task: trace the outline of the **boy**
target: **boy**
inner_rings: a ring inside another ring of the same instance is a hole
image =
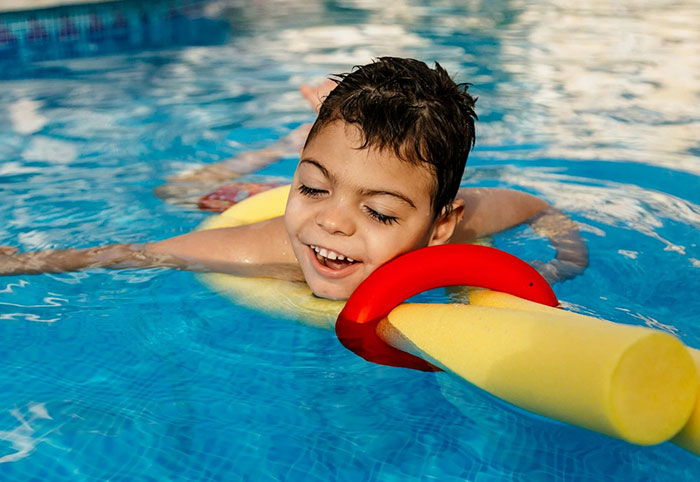
[[[247,226],[196,232],[144,245],[113,245],[81,250],[48,251],[18,254],[6,247],[0,257],[0,274],[59,272],[94,267],[132,268],[165,266],[196,271],[218,271],[243,276],[257,276],[306,281],[317,296],[344,300],[378,266],[405,252],[432,245],[469,242],[529,220],[534,229],[547,235],[558,252],[555,260],[537,266],[550,282],[573,277],[587,266],[587,250],[574,223],[540,199],[525,193],[501,189],[458,189],[469,151],[474,144],[474,100],[466,91],[466,86],[457,86],[437,62],[434,70],[414,59],[382,58],[341,77],[338,86],[327,96],[302,150],[284,216]]]

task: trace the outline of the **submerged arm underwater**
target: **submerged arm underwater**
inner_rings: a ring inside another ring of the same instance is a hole
[[[587,247],[576,222],[572,220],[565,214],[556,208],[550,207],[537,215],[529,221],[530,227],[537,233],[548,238],[556,253],[555,258],[547,263],[537,260],[530,263],[537,269],[550,284],[560,281],[571,279],[583,272],[589,263],[588,251]]]
[[[506,230],[526,222],[538,234],[548,238],[556,253],[555,258],[548,262],[536,260],[528,262],[536,268],[550,284],[570,279],[582,273],[588,265],[588,249],[576,223],[565,214],[538,197],[516,190],[497,188],[467,188],[460,190],[458,197],[464,201],[464,218],[457,227],[451,242],[469,243],[481,237]]]

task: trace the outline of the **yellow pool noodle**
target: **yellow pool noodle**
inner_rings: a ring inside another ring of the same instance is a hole
[[[421,357],[502,399],[533,412],[617,437],[633,443],[645,445],[660,443],[673,437],[687,422],[695,405],[698,392],[698,380],[694,363],[685,346],[670,334],[642,327],[618,324],[539,305],[506,295],[503,304],[521,308],[469,305],[405,304],[398,307],[378,327],[378,334],[391,345]],[[484,294],[484,299],[470,301],[497,304],[498,296]]]
[[[694,453],[700,456],[700,394],[696,401],[693,413],[684,427],[671,441],[675,443],[689,451]],[[695,364],[699,379],[700,379],[700,350],[689,348],[689,352]]]
[[[262,192],[244,200],[234,205],[218,215],[207,219],[197,229],[202,230],[250,224],[280,216],[284,214],[286,206],[286,201],[290,191],[291,185],[285,185]]]
[[[455,295],[461,299],[469,297],[468,316],[458,307],[459,314],[443,314],[443,308],[450,312],[453,305],[432,305],[413,315],[413,308],[399,308],[379,326],[381,333],[392,345],[423,357],[504,399],[535,412],[625,439],[634,443],[653,444],[668,439],[690,419],[673,441],[700,455],[700,399],[695,402],[698,383],[696,373],[688,357],[693,356],[700,375],[700,352],[693,349],[690,356],[675,338],[660,332],[606,322],[548,307],[509,295],[482,289],[468,288]],[[306,284],[266,279],[245,279],[210,272],[200,277],[206,284],[238,303],[269,313],[325,328],[332,328],[343,302],[314,298]],[[199,230],[253,223],[283,214],[290,186],[283,186],[251,197],[203,223]],[[454,326],[453,333],[444,321],[446,316]],[[670,367],[673,375],[665,379],[665,373]]]
[[[518,309],[530,311],[551,312],[552,308],[503,293],[477,288],[468,288],[468,293],[469,302],[476,305]],[[700,455],[700,392],[698,394],[694,408],[687,422],[683,428],[671,441],[676,444],[695,454]],[[700,350],[685,346],[694,362],[698,379],[698,383],[700,387]]]

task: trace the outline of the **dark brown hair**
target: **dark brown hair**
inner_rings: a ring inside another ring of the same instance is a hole
[[[309,134],[307,143],[324,127],[338,120],[357,125],[363,134],[363,148],[391,149],[399,159],[416,164],[426,163],[435,175],[435,187],[433,191],[433,207],[436,217],[449,208],[457,193],[469,153],[475,142],[475,98],[467,93],[468,83],[456,84],[437,62],[432,69],[422,62],[414,59],[389,57],[382,57],[364,66],[356,66],[351,73],[338,74],[332,79],[339,83],[323,102],[318,117]]]

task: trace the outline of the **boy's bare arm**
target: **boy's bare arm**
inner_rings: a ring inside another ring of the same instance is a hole
[[[462,188],[458,193],[458,199],[464,200],[464,216],[456,228],[452,240],[454,242],[470,242],[478,238],[499,232],[520,224],[532,218],[550,207],[548,203],[530,194],[509,189],[493,188]]]
[[[287,156],[292,156],[297,154],[303,146],[311,128],[311,124],[303,124],[295,129],[272,145],[259,150],[242,152],[235,157],[212,163],[169,177],[166,183],[154,189],[154,194],[159,198],[167,202],[185,207],[196,207],[200,198],[215,189],[242,176],[256,171]],[[333,81],[328,80],[316,85],[301,85],[300,90],[303,97],[308,101],[314,112],[318,113],[322,102],[337,84]]]
[[[470,242],[480,237],[496,233],[526,222],[530,224],[534,231],[548,238],[556,253],[555,259],[548,262],[535,261],[531,262],[550,283],[570,279],[583,272],[588,265],[588,250],[576,223],[563,213],[537,197],[523,192],[508,189],[488,188],[460,189],[458,196],[465,204],[464,217],[457,227],[451,242]]]
[[[271,146],[259,150],[242,152],[237,157],[210,164],[169,177],[166,183],[155,188],[153,192],[159,198],[167,202],[185,207],[196,208],[201,197],[209,193],[213,190],[246,174],[254,172],[289,155],[296,155],[304,143],[311,126],[305,123]]]
[[[119,244],[83,249],[51,250],[20,253],[9,247],[0,248],[0,275],[56,273],[94,268],[114,268],[118,269],[162,267],[203,272],[215,271],[244,276],[261,276],[297,280],[301,278],[301,272],[291,250],[281,217],[261,223],[235,228],[227,228],[190,233],[158,242],[145,244]]]
[[[145,251],[145,246],[136,244],[116,244],[84,249],[73,249],[33,251],[21,253],[16,251],[12,253],[10,247],[3,247],[0,257],[0,275],[36,274],[45,273],[57,273],[104,267],[121,268],[134,268],[163,266],[176,267],[178,261],[162,254],[156,255],[151,255]]]
[[[303,146],[311,128],[311,124],[303,124],[270,146],[261,149],[242,152],[236,157],[213,163],[169,177],[167,182],[195,182],[208,183],[229,181],[258,170],[269,164],[289,155],[296,155]]]

